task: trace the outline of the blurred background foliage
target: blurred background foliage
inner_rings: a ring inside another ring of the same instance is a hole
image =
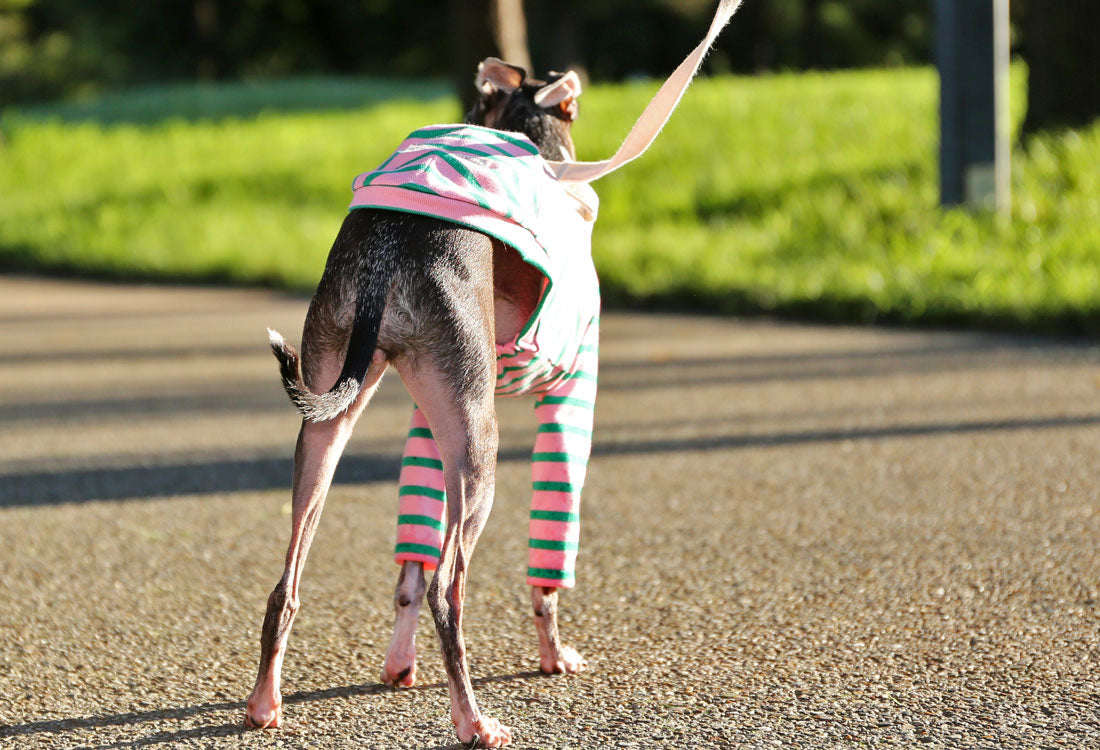
[[[1097,335],[1100,331],[1100,119],[1100,0],[1013,0],[1013,202],[1006,217],[938,206],[938,84],[933,67],[934,0],[746,0],[678,112],[645,158],[598,182],[602,205],[593,248],[605,296],[611,304],[741,313],[763,312],[824,320],[964,324]],[[496,50],[490,0],[407,3],[394,0],[0,0],[0,270],[259,284],[306,290],[315,285],[354,173],[374,166],[409,131],[426,123],[459,120],[477,61]],[[698,43],[716,0],[525,0],[528,47],[538,71],[579,67],[590,76],[575,132],[582,159],[611,155],[664,76]]]
[[[169,82],[279,79],[291,76],[373,76],[447,80],[469,105],[469,72],[479,60],[495,51],[492,16],[502,0],[440,0],[412,3],[399,0],[151,0],[141,3],[117,0],[0,0],[0,105],[91,96],[109,90]],[[747,0],[707,61],[709,73],[746,73],[917,65],[930,63],[933,57],[935,0]],[[528,46],[538,72],[573,67],[601,82],[666,75],[695,44],[714,6],[714,0],[524,0]],[[1037,96],[1026,129],[1087,123],[1100,109],[1100,47],[1093,38],[1100,19],[1100,3],[1095,0],[1012,0],[1013,45],[1043,85],[1031,88]]]
[[[0,102],[41,100],[164,81],[236,79],[328,74],[450,78],[469,75],[469,65],[455,46],[472,42],[482,57],[488,40],[489,1],[408,2],[404,0],[159,0],[140,3],[120,0],[0,0]],[[713,73],[897,65],[929,62],[932,31],[931,0],[749,0],[708,62]],[[532,57],[540,70],[581,66],[599,81],[665,75],[695,43],[715,3],[705,0],[530,0],[525,3]]]
[[[695,44],[714,6],[714,0],[440,0],[412,3],[395,0],[150,0],[141,4],[120,0],[0,0],[0,105],[88,97],[110,90],[184,81],[265,80],[305,76],[350,76],[449,81],[467,107],[470,103],[469,73],[480,59],[500,50],[493,32],[515,24],[494,25],[510,6],[526,19],[527,45],[537,72],[575,68],[596,81],[617,81],[666,75]],[[747,0],[705,64],[710,74],[912,66],[933,61],[935,0]],[[1100,21],[1098,0],[1012,0],[1013,51],[1028,62],[1034,82],[1026,129],[1087,124],[1100,110],[1100,47],[1093,38]]]

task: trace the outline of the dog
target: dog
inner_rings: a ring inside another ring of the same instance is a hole
[[[512,730],[479,711],[471,687],[462,628],[464,589],[471,555],[492,506],[498,434],[493,397],[535,394],[538,429],[532,464],[533,492],[528,575],[542,672],[577,673],[587,666],[582,656],[561,642],[557,626],[558,589],[572,587],[580,493],[590,449],[597,366],[599,293],[589,245],[597,200],[589,187],[558,184],[545,162],[576,159],[571,131],[582,86],[575,72],[551,73],[546,81],[529,78],[523,69],[490,57],[480,64],[475,81],[480,96],[463,125],[433,126],[413,133],[384,165],[356,179],[352,207],[335,240],[305,320],[300,356],[279,334],[269,331],[284,387],[303,417],[294,457],[292,532],[284,573],[267,601],[257,680],[247,702],[245,724],[257,728],[278,727],[281,721],[280,673],[289,631],[299,607],[299,581],[334,469],[356,421],[390,365],[397,371],[416,404],[402,468],[396,559],[401,565],[395,592],[395,628],[380,679],[398,688],[414,684],[416,616],[426,593],[441,645],[449,684],[452,719],[461,742],[496,747],[509,743]],[[456,196],[456,184],[466,182],[474,197]],[[436,569],[427,587],[425,570]],[[492,206],[504,194],[507,206]]]

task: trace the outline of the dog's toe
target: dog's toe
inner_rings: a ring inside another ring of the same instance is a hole
[[[476,721],[455,721],[456,729],[460,740],[470,747],[478,747],[495,748],[510,744],[512,737],[512,730],[495,719],[481,715]]]
[[[416,671],[415,664],[401,669],[396,669],[392,668],[387,664],[382,670],[380,677],[381,682],[392,686],[396,688],[408,688],[414,686]]]
[[[263,706],[262,707],[249,702],[244,718],[245,727],[257,729],[263,729],[278,728],[281,723],[281,705]]]
[[[546,674],[576,674],[585,670],[589,664],[573,647],[563,646],[558,654],[540,657],[540,670]]]

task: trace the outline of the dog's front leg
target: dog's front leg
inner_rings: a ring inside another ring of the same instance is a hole
[[[395,619],[394,632],[381,673],[381,682],[397,687],[410,687],[415,683],[416,669],[416,655],[415,638],[419,615],[426,589],[422,562],[407,561],[402,564],[394,595]]]
[[[533,586],[531,592],[535,624],[539,641],[540,670],[547,674],[575,674],[587,668],[587,662],[574,648],[562,644],[558,629],[557,613],[558,601],[558,588]]]
[[[576,650],[560,642],[557,613],[559,588],[571,588],[575,582],[574,570],[580,535],[580,502],[590,452],[598,369],[598,320],[594,319],[585,332],[573,372],[558,385],[544,393],[536,403],[535,413],[539,423],[532,460],[533,491],[529,532],[529,561],[528,576],[538,640],[541,672],[551,674],[575,674],[588,665]]]
[[[426,567],[433,570],[437,564],[445,526],[445,491],[442,458],[426,418],[420,408],[414,408],[402,463],[400,479],[395,557],[401,568],[394,596],[395,621],[393,635],[380,676],[382,682],[399,688],[410,687],[416,682],[416,647],[415,640],[419,614],[425,593],[424,572]]]

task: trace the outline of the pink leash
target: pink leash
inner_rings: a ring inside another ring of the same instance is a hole
[[[597,162],[549,162],[549,166],[560,182],[591,182],[615,170],[643,154],[656,138],[665,125],[701,66],[703,60],[721,31],[728,23],[741,4],[743,0],[720,0],[718,7],[707,34],[703,40],[674,71],[651,100],[615,154],[608,159]]]

